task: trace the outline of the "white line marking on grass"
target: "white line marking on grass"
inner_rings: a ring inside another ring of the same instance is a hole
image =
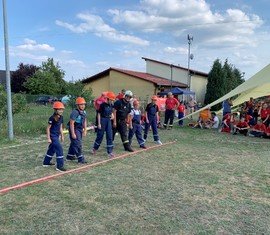
[[[41,143],[48,142],[44,140],[45,141],[38,141],[25,143],[11,146],[8,146],[0,148],[0,150],[2,150],[7,149],[20,147],[25,145],[29,145]]]
[[[134,155],[134,154],[142,152],[161,147],[175,143],[176,143],[176,141],[172,141],[172,142],[165,143],[161,145],[157,145],[148,147],[147,149],[143,149],[132,152],[126,153],[122,155],[109,159],[94,163],[77,168],[56,174],[40,178],[22,183],[12,186],[0,189],[0,194],[3,194],[8,192],[11,190],[13,190],[23,188],[31,185],[40,183],[51,180],[60,176],[61,176],[72,173],[77,173],[92,167],[96,167],[97,166],[102,165],[108,162],[124,158]]]
[[[34,144],[47,142],[47,140],[41,140],[43,141],[39,141],[24,143],[20,144],[11,146],[8,146],[0,148],[0,150],[2,150],[12,148],[21,147],[21,146]],[[87,127],[87,131],[92,130],[95,128],[91,126],[89,127]],[[64,130],[64,134],[68,134],[68,130]]]

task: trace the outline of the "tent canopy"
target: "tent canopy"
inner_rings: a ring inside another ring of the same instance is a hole
[[[164,96],[162,95],[166,95],[170,92],[172,92],[173,95],[195,95],[195,92],[182,89],[178,87],[175,87],[170,90],[165,91],[157,93],[159,94],[157,95]]]
[[[215,101],[207,105],[201,109],[193,113],[186,116],[184,117],[186,118],[205,109],[210,108],[215,105],[224,101],[225,100],[230,98],[236,95],[239,95],[236,99],[232,101],[233,103],[233,107],[234,107],[243,103],[246,101],[248,101],[250,97],[253,97],[254,99],[270,95],[270,64],[269,64],[249,79],[222,97]]]

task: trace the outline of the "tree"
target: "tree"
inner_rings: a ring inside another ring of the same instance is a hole
[[[223,64],[223,69],[225,73],[225,94],[226,94],[238,86],[242,83],[244,82],[244,79],[242,77],[242,75],[239,69],[235,68],[233,65],[228,63],[228,59],[226,59],[224,65]]]
[[[21,92],[25,92],[29,91],[25,88],[23,84],[26,82],[29,77],[33,76],[33,75],[39,68],[38,66],[26,64],[25,66],[22,62],[18,65],[18,69],[12,73],[11,74],[11,88],[12,92],[18,93]]]
[[[49,58],[47,62],[43,62],[42,65],[39,70],[24,83],[25,88],[29,90],[29,93],[34,94],[46,94],[51,95],[62,94],[66,94],[66,83],[63,78],[65,73],[64,72],[57,63],[55,66],[53,59]]]
[[[209,73],[208,77],[208,81],[205,98],[205,104],[207,104],[211,103],[219,98],[223,96],[244,82],[244,80],[242,74],[239,69],[235,68],[233,65],[228,63],[228,59],[225,60],[224,65],[217,59],[218,60],[215,60],[211,70]],[[215,109],[219,109],[221,108],[221,104],[217,104],[219,105],[213,106],[214,111]]]
[[[53,76],[54,75],[47,71],[43,71],[39,70],[31,77],[27,79],[27,80],[24,84],[24,86],[28,89],[30,94],[36,94],[34,95],[41,94],[46,94],[51,95],[60,94],[60,91],[59,84],[57,84]]]
[[[66,83],[64,79],[65,74],[64,70],[61,69],[58,63],[54,64],[54,62],[53,58],[48,58],[47,62],[43,62],[41,67],[42,71],[46,71],[52,74],[55,81],[59,86],[59,94],[66,94]]]
[[[215,59],[214,63],[211,70],[208,75],[208,81],[206,91],[205,100],[205,104],[209,104],[216,100],[225,94],[225,73],[223,69],[222,70],[222,65],[219,59]],[[213,109],[220,109],[221,107],[220,103],[219,105],[213,107]]]
[[[67,83],[66,87],[67,91],[67,95],[68,93],[70,97],[70,99],[68,103],[71,107],[75,107],[75,101],[77,97],[81,97],[85,98],[86,101],[88,101],[92,100],[92,90],[84,89],[84,87],[83,83],[79,80],[74,83],[71,82]]]

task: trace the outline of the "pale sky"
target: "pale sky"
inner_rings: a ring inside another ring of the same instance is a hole
[[[15,70],[19,63],[39,65],[49,57],[54,58],[66,73],[65,80],[76,80],[91,76],[111,67],[140,71],[145,72],[145,61],[140,57],[145,57],[164,62],[187,67],[188,47],[187,34],[192,35],[191,53],[195,55],[190,65],[192,69],[204,72],[209,72],[214,60],[218,58],[224,61],[227,57],[230,62],[245,73],[245,80],[270,63],[270,29],[269,17],[270,1],[266,0],[222,0],[90,0],[7,0],[7,8],[10,60],[11,70]],[[0,31],[2,36],[1,42],[0,69],[5,69],[3,26],[3,17],[1,17]]]

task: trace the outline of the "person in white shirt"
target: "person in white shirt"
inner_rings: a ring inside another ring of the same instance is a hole
[[[214,111],[213,113],[212,111],[211,115],[212,117],[211,124],[211,128],[214,129],[218,129],[219,127],[219,119]]]

